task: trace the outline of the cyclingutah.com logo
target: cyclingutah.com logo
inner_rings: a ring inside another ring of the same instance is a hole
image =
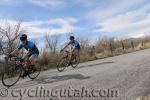
[[[8,89],[4,88],[3,88],[1,89],[0,90],[0,97],[7,97],[8,95]]]
[[[8,96],[11,97],[18,98],[22,100],[22,98],[44,98],[42,97],[47,98],[57,98],[55,99],[60,98],[87,98],[91,97],[94,98],[98,98],[102,97],[100,98],[106,97],[111,98],[109,97],[114,98],[115,98],[119,96],[119,91],[116,89],[112,90],[108,89],[93,89],[91,88],[89,89],[85,87],[77,88],[70,87],[66,88],[52,89],[44,88],[43,86],[39,86],[31,89],[24,89],[26,88],[18,89],[6,89],[4,88],[0,89],[0,94],[1,98],[8,97]]]

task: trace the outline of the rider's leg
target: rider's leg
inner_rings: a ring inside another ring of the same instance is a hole
[[[74,58],[76,62],[78,59],[79,57],[80,59],[79,52],[81,50],[77,49],[76,49],[73,55],[73,60]]]
[[[31,65],[34,65],[36,60],[37,60],[37,56],[33,56],[33,55],[29,58]]]
[[[78,53],[78,51],[79,50],[75,49],[72,56],[72,58],[73,60],[75,56],[76,57]]]
[[[36,58],[37,60],[38,55],[34,54],[30,54],[32,55],[29,55],[29,61],[27,63],[27,69],[37,70],[35,68],[35,67],[32,66],[34,65]],[[23,78],[28,75],[28,70],[26,71],[24,71],[24,73],[22,77]]]
[[[36,54],[32,54],[29,59],[28,65],[29,63],[28,67],[32,68],[30,67],[34,66],[36,59],[37,61],[38,55]]]
[[[27,68],[29,68],[31,66],[30,57],[33,55],[31,54],[30,54],[27,59],[28,59],[27,62],[28,60],[27,64]]]
[[[78,49],[74,49],[71,53],[70,62],[72,62],[72,61],[78,54]]]
[[[68,60],[68,65],[71,65],[72,63],[73,56],[74,52],[73,54],[74,50],[72,50]]]

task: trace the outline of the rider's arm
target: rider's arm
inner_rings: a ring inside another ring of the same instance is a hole
[[[66,46],[65,44],[65,46],[62,50],[66,49],[71,43],[70,41]]]
[[[19,47],[14,50],[14,51],[10,53],[10,55],[14,55],[19,52],[19,51],[22,47],[22,45],[19,46]]]
[[[19,49],[17,48],[12,52],[9,54],[14,55],[17,53],[18,53]]]
[[[72,56],[76,48],[74,46],[71,50],[71,54]]]
[[[25,60],[31,53],[29,50],[27,53],[22,59]]]
[[[63,49],[63,50],[67,48],[69,45],[68,43]]]

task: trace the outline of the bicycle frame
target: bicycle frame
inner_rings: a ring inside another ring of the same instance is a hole
[[[10,68],[8,64],[8,72],[6,67],[5,69],[6,69],[2,76],[2,82],[4,86],[9,87],[13,86],[14,85],[19,81],[20,77],[25,78],[23,77],[27,76],[31,79],[33,80],[40,74],[41,68],[42,67],[38,66],[39,67],[38,69],[36,65],[35,68],[35,70],[31,68],[32,69],[28,69],[28,66],[27,68],[26,64],[29,60],[30,59],[26,59],[23,64],[20,64],[19,62],[21,58],[16,56],[11,58],[10,57],[10,62],[11,60],[13,64],[14,63],[12,67],[14,69],[11,69],[11,66]],[[9,73],[11,73],[11,72],[15,74],[14,76],[16,76],[15,79],[16,80],[11,83],[8,83],[7,80],[7,75],[10,79],[15,77],[9,77]],[[17,70],[18,73],[16,73]],[[27,74],[24,73],[28,72],[27,73]]]
[[[67,67],[70,65],[74,68],[76,68],[76,66],[77,66],[79,62],[78,61],[76,65],[72,64],[72,60],[70,63],[70,59],[69,56],[70,58],[70,52],[66,50],[64,51],[66,54],[66,55],[62,57],[57,66],[57,70],[61,72]],[[75,57],[72,59],[71,60],[76,59]],[[65,62],[67,63],[64,63]]]

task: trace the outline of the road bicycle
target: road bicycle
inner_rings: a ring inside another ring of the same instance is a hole
[[[11,58],[7,56],[6,55],[4,62],[4,70],[2,74],[2,84],[7,87],[10,87],[14,85],[18,82],[20,78],[25,78],[23,77],[27,76],[31,79],[33,80],[38,77],[38,74],[39,76],[41,70],[41,66],[37,64],[39,63],[35,62],[35,65],[33,66],[26,64],[30,62],[29,58],[27,58],[21,65],[20,63],[21,57],[15,56],[11,57]]]
[[[74,56],[72,60],[71,59],[71,64],[70,62],[70,58],[71,52],[70,52],[66,50],[65,50],[61,52],[60,51],[60,56],[61,54],[60,59],[57,65],[57,70],[60,72],[64,71],[64,69],[70,65],[74,68],[76,68],[80,62],[80,57],[78,56]]]

